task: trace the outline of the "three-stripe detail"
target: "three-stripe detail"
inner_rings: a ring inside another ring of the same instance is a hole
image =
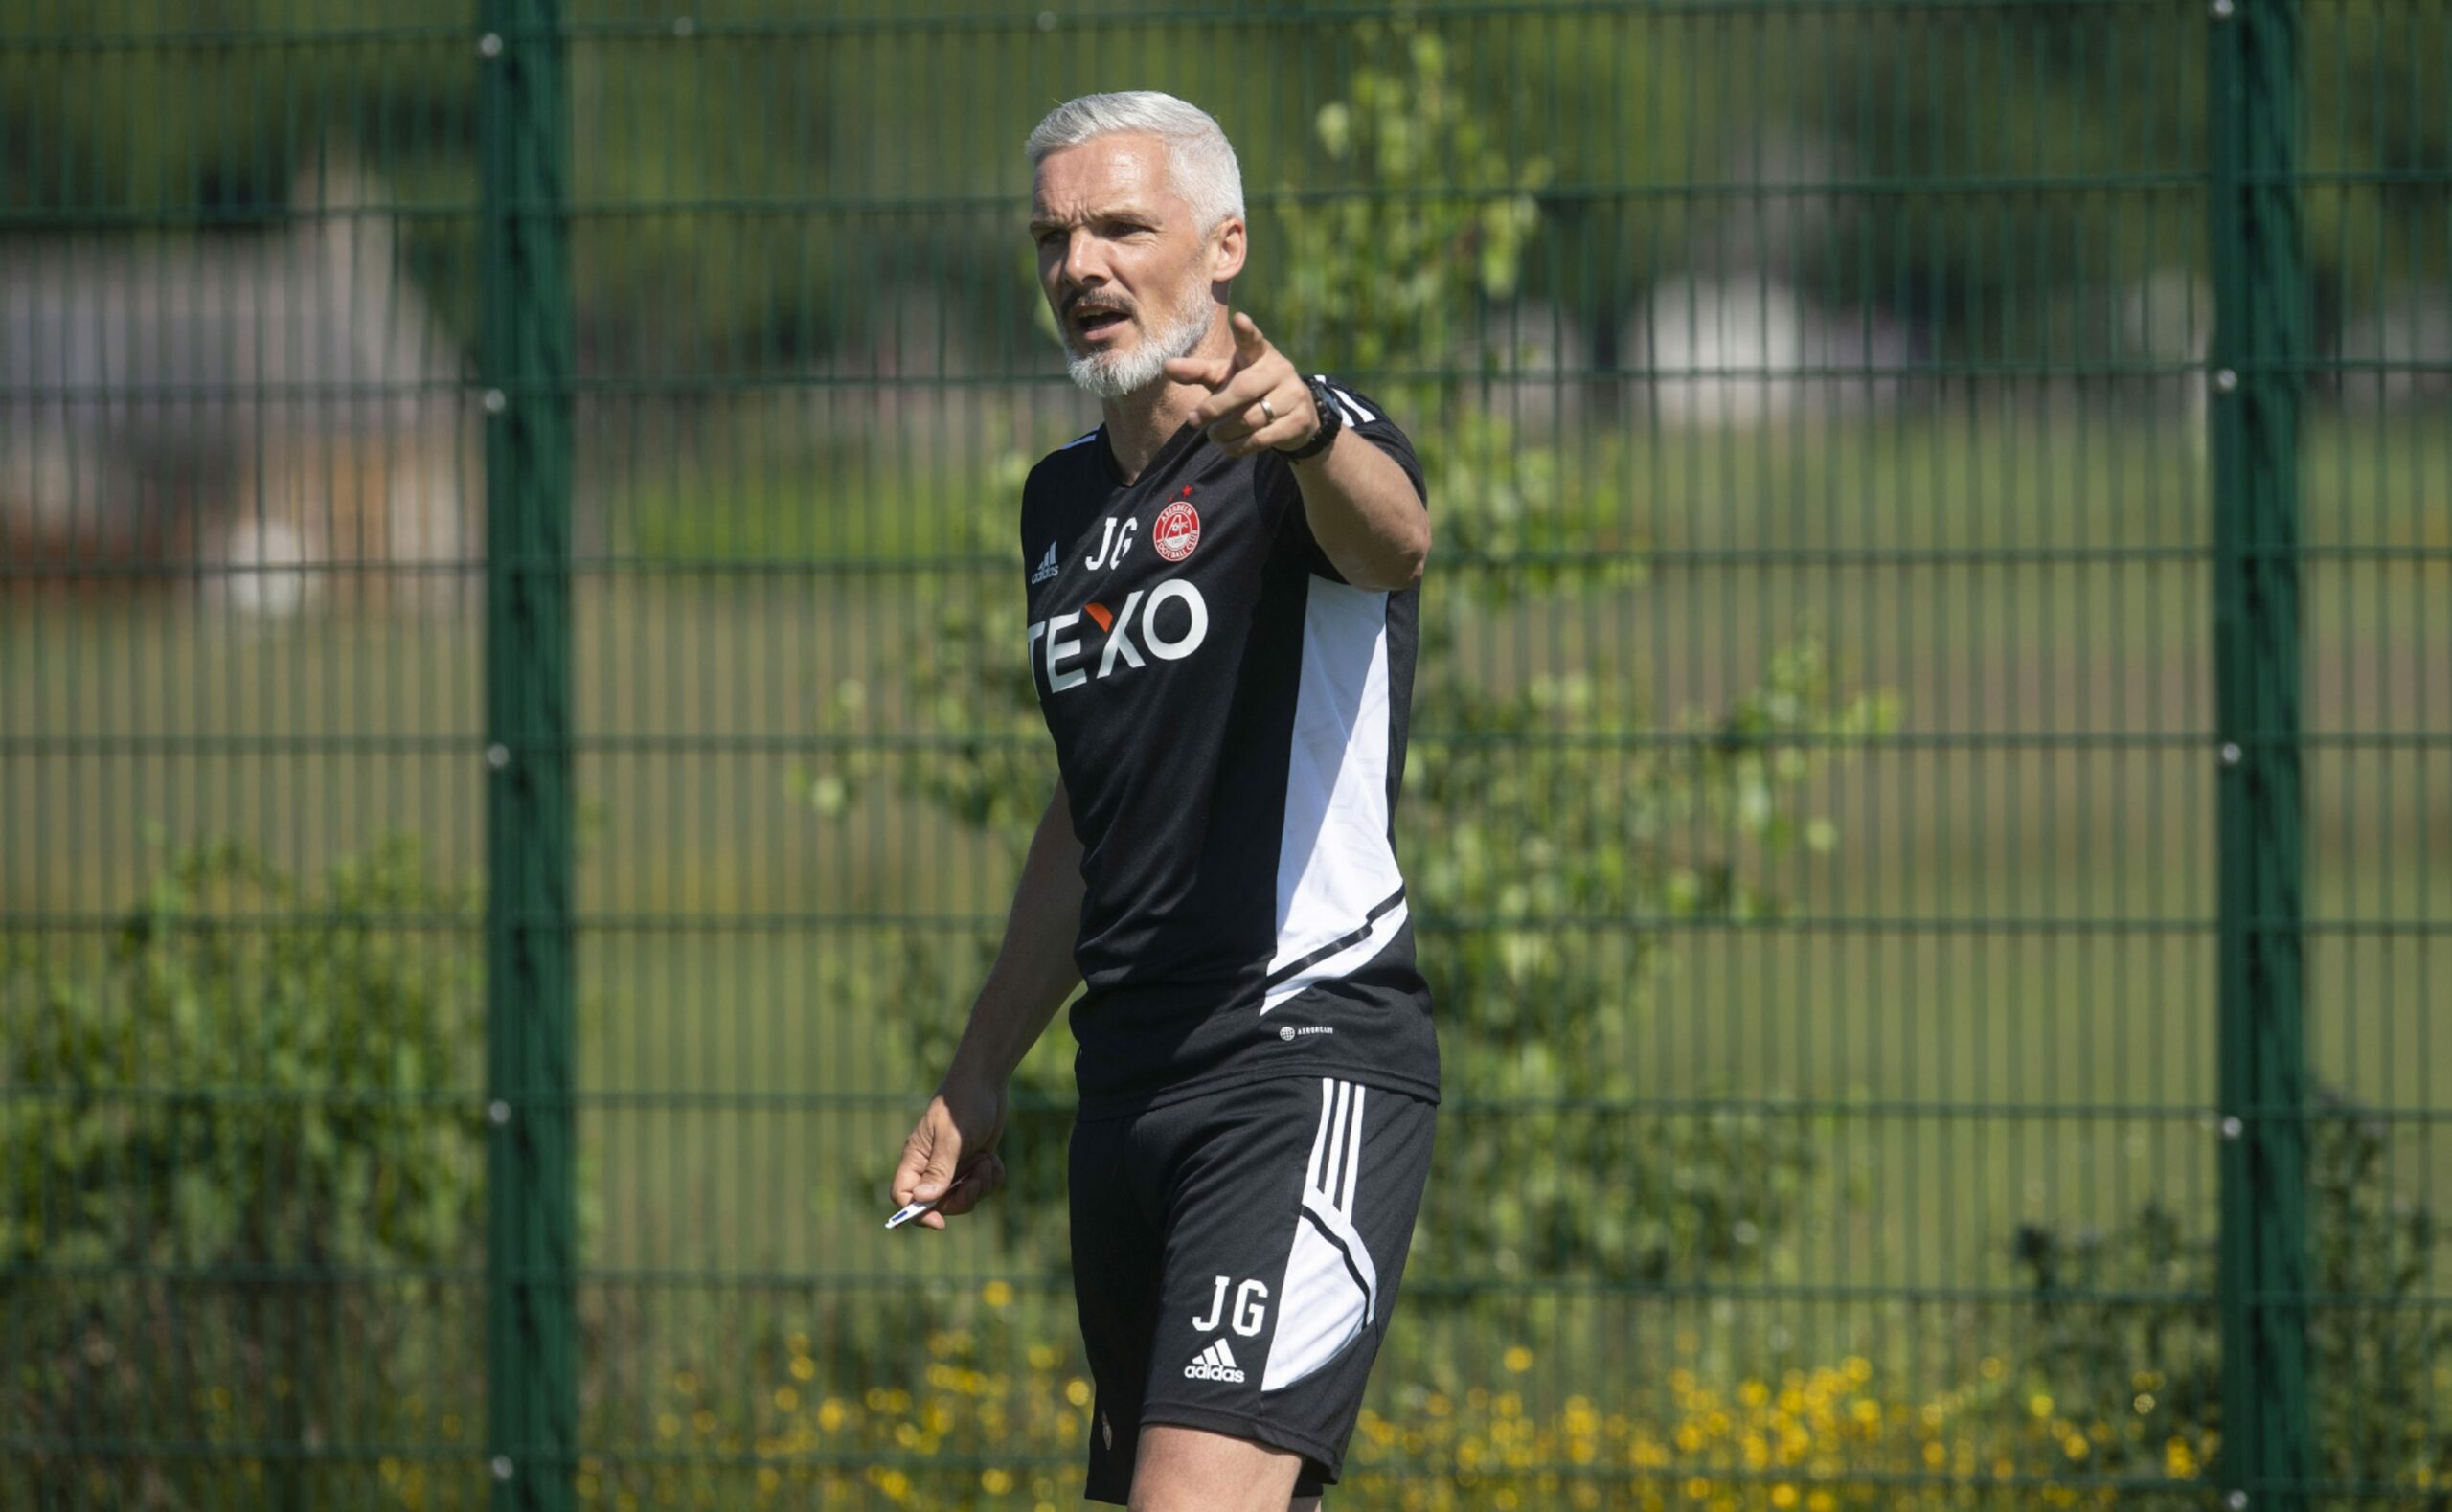
[[[1322,1078],[1323,1104],[1306,1178],[1306,1207],[1315,1197],[1351,1224],[1362,1147],[1362,1117],[1366,1089],[1362,1084],[1332,1078]]]
[[[1321,1110],[1296,1220],[1280,1302],[1279,1316],[1262,1379],[1263,1392],[1293,1385],[1326,1367],[1360,1339],[1376,1318],[1376,1280],[1374,1261],[1353,1223],[1364,1146],[1365,1088],[1357,1083],[1323,1077]]]

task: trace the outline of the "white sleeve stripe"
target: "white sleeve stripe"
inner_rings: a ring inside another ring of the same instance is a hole
[[[1376,417],[1372,413],[1365,409],[1349,394],[1328,382],[1325,373],[1314,373],[1313,377],[1327,386],[1332,398],[1337,404],[1348,424],[1357,425]]]

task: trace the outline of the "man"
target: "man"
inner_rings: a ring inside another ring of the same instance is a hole
[[[1028,478],[1020,516],[1030,666],[1061,773],[1027,856],[1001,946],[944,1079],[909,1140],[892,1186],[897,1203],[943,1199],[919,1222],[938,1229],[997,1189],[1009,1075],[1078,982],[1087,989],[1071,1015],[1080,1103],[1068,1150],[1076,1296],[1096,1387],[1086,1495],[1149,1512],[1308,1509],[1334,1480],[1394,1300],[1429,1162],[1439,1068],[1427,987],[1418,971],[1391,823],[1402,770],[1420,575],[1431,539],[1422,472],[1404,435],[1366,395],[1297,370],[1227,298],[1247,253],[1239,173],[1231,147],[1209,115],[1163,93],[1080,97],[1053,110],[1029,138],[1038,273],[1079,385],[1101,397],[1105,423],[1047,456]]]

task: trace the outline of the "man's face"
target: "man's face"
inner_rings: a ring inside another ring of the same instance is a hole
[[[1036,169],[1031,231],[1036,244],[1039,279],[1064,342],[1075,380],[1103,397],[1119,397],[1157,380],[1167,358],[1190,354],[1208,333],[1216,309],[1212,284],[1240,267],[1240,221],[1231,217],[1211,237],[1196,226],[1192,210],[1171,186],[1165,143],[1153,134],[1116,133],[1049,154]]]

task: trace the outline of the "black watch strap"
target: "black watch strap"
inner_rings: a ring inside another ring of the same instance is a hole
[[[1307,378],[1307,386],[1311,394],[1320,423],[1313,437],[1298,448],[1279,448],[1281,455],[1291,461],[1303,461],[1318,455],[1328,447],[1343,425],[1343,415],[1323,378],[1315,375]]]

